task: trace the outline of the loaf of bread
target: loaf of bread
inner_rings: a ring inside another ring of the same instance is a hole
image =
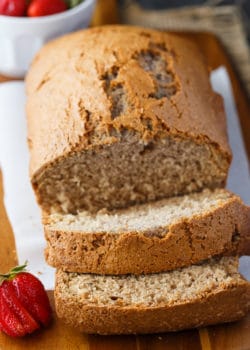
[[[86,333],[114,334],[145,333],[172,331],[237,320],[241,318],[248,312],[250,305],[250,284],[240,276],[237,270],[237,258],[228,257],[220,260],[215,260],[199,265],[159,274],[132,276],[106,276],[87,274],[68,273],[58,270],[56,276],[55,299],[57,313],[66,323],[75,327]]]
[[[238,272],[238,258],[232,255],[250,254],[250,208],[245,206],[238,197],[221,188],[225,185],[231,157],[228,144],[224,111],[221,97],[212,90],[204,57],[194,43],[177,35],[137,27],[107,26],[70,34],[47,44],[37,55],[27,76],[27,115],[31,181],[42,210],[47,246],[45,254],[48,263],[57,268],[55,292],[56,313],[67,323],[86,333],[112,334],[146,333],[172,331],[241,319],[250,309],[250,285]]]
[[[245,206],[238,197],[223,189],[213,191],[205,190],[200,193],[171,198],[152,203],[135,206],[125,209],[108,212],[102,211],[97,214],[91,214],[85,211],[76,215],[68,214],[53,214],[44,217],[45,231],[45,236],[47,240],[46,257],[48,263],[57,268],[72,272],[107,274],[129,274],[152,273],[175,269],[197,263],[216,255],[250,254],[250,208]]]
[[[31,180],[39,202],[44,212],[75,213],[80,210],[87,210],[95,212],[103,208],[114,209],[201,190],[206,187],[211,189],[221,187],[225,184],[231,156],[227,140],[224,110],[221,97],[212,91],[209,81],[209,74],[203,57],[195,44],[176,35],[135,27],[108,26],[97,28],[93,28],[68,35],[47,44],[36,57],[27,76],[27,100],[28,136],[31,158]]]

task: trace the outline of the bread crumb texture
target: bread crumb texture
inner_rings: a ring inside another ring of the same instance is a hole
[[[181,269],[159,274],[143,275],[113,276],[109,276],[60,272],[57,284],[58,291],[65,299],[76,298],[80,303],[93,304],[100,306],[104,306],[113,305],[125,307],[143,306],[148,307],[158,307],[164,305],[171,305],[180,304],[202,298],[219,288],[230,288],[243,280],[237,270],[238,266],[238,258],[227,257],[220,260],[212,260],[208,263],[204,263],[200,265],[195,265]]]
[[[214,191],[205,190],[201,193],[197,193],[184,196],[175,197],[162,200],[152,203],[135,206],[124,209],[112,211],[100,210],[96,215],[86,211],[74,215],[70,214],[61,214],[57,213],[50,215],[47,219],[47,224],[49,229],[65,231],[75,231],[87,233],[107,232],[110,233],[140,232],[146,233],[155,230],[157,234],[162,226],[166,235],[166,226],[173,225],[177,222],[190,218],[193,216],[206,215],[206,213],[222,206],[230,201],[230,197],[236,199],[231,193],[221,189]]]

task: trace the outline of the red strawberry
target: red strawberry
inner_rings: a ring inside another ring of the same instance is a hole
[[[67,10],[67,6],[65,2],[62,0],[32,0],[28,8],[28,9],[27,13],[29,17],[45,16],[54,14],[62,12]]]
[[[0,15],[15,16],[24,16],[26,11],[26,0],[0,0]]]
[[[9,335],[15,337],[20,337],[33,332],[43,326],[47,326],[51,319],[51,309],[46,292],[41,282],[36,277],[25,271],[26,265],[27,264],[13,268],[9,273],[0,276],[1,280],[0,291],[0,329]]]

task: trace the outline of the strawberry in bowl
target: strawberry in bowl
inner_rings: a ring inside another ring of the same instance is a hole
[[[96,0],[0,0],[0,51],[1,55],[0,66],[0,74],[12,77],[16,77],[23,78],[25,75],[35,55],[46,42],[70,32],[84,28],[89,25],[95,6]],[[15,6],[18,2],[20,7]]]
[[[21,337],[34,332],[42,327],[48,326],[52,317],[52,312],[47,294],[41,282],[33,275],[26,271],[26,262],[24,265],[15,267],[6,274],[0,274],[0,330],[12,337]]]
[[[27,5],[25,0],[0,0],[0,13],[1,15],[14,16],[24,16],[26,12]]]
[[[61,0],[52,0],[54,1],[48,0],[33,0],[29,5],[27,11],[27,15],[30,17],[34,17],[45,16],[54,14],[62,12],[67,10],[68,8],[65,1]]]
[[[0,0],[0,15],[19,17],[25,16],[32,17],[36,17],[52,15],[58,13],[63,12],[76,6],[85,0],[28,0]]]

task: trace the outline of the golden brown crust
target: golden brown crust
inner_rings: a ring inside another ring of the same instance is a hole
[[[232,197],[229,201],[213,211],[174,223],[166,228],[162,228],[160,237],[156,232],[128,232],[120,234],[108,233],[62,232],[51,229],[49,225],[45,225],[45,235],[47,242],[47,247],[45,251],[45,256],[48,263],[53,266],[67,271],[74,272],[105,274],[131,274],[152,273],[170,270],[197,263],[217,255],[231,255],[250,254],[250,207],[246,207],[238,197]]]
[[[36,57],[27,78],[27,97],[28,135],[31,154],[31,176],[60,159],[73,152],[119,142],[119,132],[126,130],[137,131],[143,141],[158,137],[164,137],[169,134],[192,139],[196,142],[213,145],[229,163],[231,158],[226,133],[225,118],[221,97],[213,92],[209,83],[208,72],[201,54],[196,46],[187,40],[174,35],[136,27],[106,26],[107,27],[94,28],[68,35],[46,45]],[[152,53],[167,62],[167,90],[157,92],[155,80],[150,72],[140,66],[140,53]],[[113,103],[108,89],[113,86],[123,87],[126,98],[126,109],[116,116],[112,116]]]
[[[249,310],[250,304],[250,288],[248,282],[243,281],[226,288],[218,288],[212,292],[202,295],[195,300],[164,306],[154,307],[136,306],[138,307],[99,306],[88,304],[83,299],[75,297],[66,297],[61,288],[61,283],[63,283],[63,272],[58,271],[56,277],[55,300],[57,313],[59,317],[63,319],[65,323],[78,328],[85,333],[112,334],[147,333],[153,333],[173,331],[204,326],[212,324],[235,321],[245,316]]]

